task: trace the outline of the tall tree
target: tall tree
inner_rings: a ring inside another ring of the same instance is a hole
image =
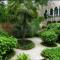
[[[9,11],[11,16],[13,14],[16,18],[16,19],[20,21],[19,23],[21,27],[20,26],[21,34],[24,34],[22,36],[23,40],[24,40],[26,33],[27,30],[29,26],[29,24],[32,18],[33,19],[35,17],[37,17],[37,9],[35,4],[37,3],[42,5],[48,3],[46,1],[42,0],[14,0],[16,1],[12,0],[8,0],[8,2],[11,6],[10,8],[8,5],[9,9],[7,9],[11,11]],[[12,12],[14,13],[11,13]]]

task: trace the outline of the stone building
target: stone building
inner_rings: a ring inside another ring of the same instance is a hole
[[[38,13],[39,16],[44,16],[45,11],[47,10],[47,14],[49,17],[48,16],[47,20],[42,21],[40,26],[42,27],[43,26],[47,26],[47,21],[53,22],[57,22],[60,21],[60,0],[49,0],[47,6],[43,6],[43,8],[40,4],[39,6]],[[52,11],[54,12],[51,12]]]
[[[46,9],[48,11],[48,15],[50,15],[50,11],[53,10],[53,17],[55,13],[57,16],[60,16],[60,0],[49,0],[47,6],[43,6],[43,8],[40,4],[39,7],[38,11],[41,11],[37,14],[42,16],[43,16],[43,15]],[[55,11],[56,9],[56,13]]]

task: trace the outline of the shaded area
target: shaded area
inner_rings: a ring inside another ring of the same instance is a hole
[[[25,50],[28,50],[34,48],[34,46],[35,46],[33,42],[29,40],[18,40],[18,47],[17,48]]]

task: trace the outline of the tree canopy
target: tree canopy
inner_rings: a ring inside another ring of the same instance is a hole
[[[48,0],[7,0],[10,1],[15,1],[21,3],[30,2],[28,3],[33,2],[38,3],[42,5],[47,5]]]

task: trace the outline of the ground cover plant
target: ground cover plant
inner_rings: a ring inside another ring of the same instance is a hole
[[[60,47],[56,47],[56,48],[45,49],[42,51],[42,55],[47,59],[52,60],[60,60]]]
[[[29,58],[27,54],[23,53],[21,55],[20,53],[17,57],[17,60],[29,60]]]

